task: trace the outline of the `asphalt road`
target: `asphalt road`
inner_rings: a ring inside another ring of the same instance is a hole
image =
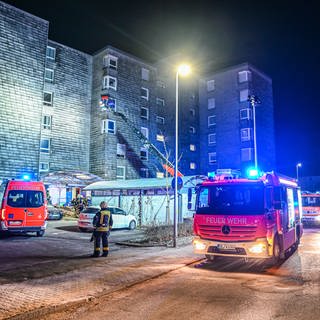
[[[115,292],[77,309],[71,309],[62,313],[48,316],[47,320],[66,319],[88,320],[95,319],[129,319],[133,320],[150,319],[154,320],[167,319],[184,320],[188,319],[251,320],[320,320],[320,229],[306,229],[298,250],[294,253],[278,267],[266,267],[258,263],[247,264],[230,259],[219,260],[214,263],[203,262],[179,269],[168,274],[136,285],[120,291]]]

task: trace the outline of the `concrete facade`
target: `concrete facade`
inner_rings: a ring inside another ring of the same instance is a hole
[[[61,170],[77,170],[88,171],[108,180],[163,176],[162,161],[143,146],[142,142],[134,132],[133,127],[141,131],[170,161],[174,163],[176,83],[175,62],[167,58],[155,64],[151,64],[118,49],[108,46],[91,55],[86,54],[48,39],[49,22],[0,2],[0,179],[17,177],[27,172],[38,178],[49,172]],[[249,108],[247,101],[239,102],[239,95],[241,91],[259,96],[262,102],[257,108],[257,128],[258,158],[263,170],[273,169],[275,164],[272,87],[272,80],[249,64],[242,64],[200,79],[193,77],[179,79],[179,170],[185,175],[205,174],[218,168],[230,168],[243,169],[253,161],[252,118],[248,110],[249,119],[239,119],[240,110]],[[115,105],[114,110],[125,115],[127,120],[112,112],[104,109],[99,104],[103,95],[108,95]],[[247,81],[239,81],[239,72],[249,71]],[[208,91],[207,84],[213,79],[214,89]],[[213,143],[208,144],[209,134],[215,134]],[[215,98],[213,107],[208,108],[208,101]],[[244,159],[243,148],[248,159]],[[244,140],[241,134],[247,134]]]

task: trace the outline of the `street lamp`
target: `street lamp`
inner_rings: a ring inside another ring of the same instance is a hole
[[[298,183],[299,177],[299,167],[302,167],[302,163],[297,163],[296,166],[296,179]]]
[[[250,103],[252,107],[253,111],[253,122],[254,140],[254,164],[256,171],[258,168],[257,149],[256,129],[256,122],[255,109],[256,105],[261,103],[260,99],[257,96],[251,95],[249,97],[248,95],[248,100]]]
[[[178,231],[177,224],[178,202],[178,156],[179,158],[178,149],[178,128],[179,98],[179,75],[184,76],[188,75],[191,71],[191,67],[185,64],[181,64],[177,69],[176,74],[176,107],[175,111],[176,115],[175,120],[175,160],[174,183],[174,220],[173,222],[174,226],[173,243],[173,247],[176,247],[176,242]]]

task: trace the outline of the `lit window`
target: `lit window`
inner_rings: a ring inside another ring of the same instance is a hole
[[[156,123],[160,124],[164,124],[165,120],[164,117],[156,116]]]
[[[44,115],[42,119],[42,128],[45,129],[51,130],[52,122],[52,116],[48,115]]]
[[[190,151],[196,151],[196,146],[194,144],[190,144]]]
[[[164,99],[158,98],[156,98],[156,104],[159,106],[164,107],[165,103]]]
[[[143,160],[148,160],[148,150],[145,148],[141,148],[140,151],[140,159]]]
[[[102,120],[101,133],[106,133],[115,134],[116,130],[116,125],[115,121],[107,119],[103,119],[105,120]]]
[[[247,71],[240,71],[238,74],[238,79],[239,83],[248,82],[250,80],[251,76],[251,72],[246,70]]]
[[[120,158],[125,158],[126,152],[126,145],[124,144],[117,143],[117,156]]]
[[[149,70],[145,68],[142,68],[141,71],[141,76],[142,80],[150,81],[149,80]]]
[[[164,173],[162,172],[157,172],[156,175],[157,178],[164,178]]]
[[[241,90],[239,94],[239,96],[240,102],[244,102],[248,100],[249,92],[249,90],[247,89],[243,90]]]
[[[209,116],[208,119],[208,126],[211,126],[216,125],[216,117],[214,114],[213,116]]]
[[[195,127],[191,126],[189,128],[189,133],[195,134],[196,131]]]
[[[114,56],[110,55],[105,55],[103,59],[103,63],[104,67],[110,67],[108,68],[116,70],[117,68],[117,64],[118,58]]]
[[[190,169],[194,170],[195,168],[196,170],[196,163],[192,162],[190,164]]]
[[[103,87],[104,89],[108,89],[110,88],[116,90],[117,90],[117,78],[109,76],[105,76],[103,79]]]
[[[208,101],[208,109],[214,109],[215,107],[215,98],[209,98]]]
[[[47,153],[51,152],[50,151],[50,139],[41,139],[40,144],[40,152]]]
[[[144,99],[149,100],[149,90],[147,88],[141,87],[141,97]]]
[[[208,154],[209,160],[209,164],[215,164],[217,162],[216,157],[216,152],[213,152]]]
[[[240,112],[240,119],[242,120],[249,119],[247,120],[252,119],[252,113],[251,109],[247,108],[243,109],[241,109]]]
[[[252,159],[253,149],[251,148],[245,148],[241,149],[241,160],[244,162],[251,161]]]
[[[140,114],[141,118],[146,119],[148,119],[149,115],[149,109],[145,107],[141,107],[140,112]]]
[[[125,170],[126,172],[125,168],[126,170],[125,166],[117,166],[116,171],[116,179],[120,180],[124,180],[125,178]]]
[[[215,80],[211,80],[207,81],[207,91],[210,92],[208,91],[213,91],[215,88]]]
[[[53,102],[53,93],[51,92],[43,92],[43,102],[45,105],[49,105],[51,106]]]
[[[54,78],[54,70],[47,68],[45,68],[45,81],[49,82],[53,82]]]
[[[49,163],[44,162],[40,162],[39,167],[39,171],[41,172],[45,172],[49,171]]]
[[[195,109],[194,108],[190,108],[190,115],[194,117],[196,112],[195,113]]]
[[[113,109],[115,112],[116,110],[116,99],[112,98],[109,97],[107,101],[107,104],[108,108]]]
[[[140,130],[143,135],[148,139],[149,137],[149,129],[145,127],[141,127],[141,129]]]
[[[149,170],[146,168],[140,168],[140,177],[143,178],[148,178],[149,176]]]
[[[208,144],[211,145],[216,143],[216,134],[214,133],[210,134],[208,136]]]
[[[244,128],[242,129],[241,130],[241,141],[247,141],[251,140],[251,129],[249,128]]]
[[[46,52],[46,56],[48,59],[55,60],[56,53],[56,49],[52,47],[48,46],[47,45]]]
[[[160,142],[164,142],[165,141],[164,136],[165,135],[157,134],[156,136],[156,140]]]

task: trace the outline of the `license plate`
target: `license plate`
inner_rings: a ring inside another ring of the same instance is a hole
[[[217,247],[218,249],[225,250],[234,250],[235,248],[235,246],[231,244],[218,244]]]
[[[20,225],[23,223],[20,221],[9,221],[8,224],[11,226]]]

